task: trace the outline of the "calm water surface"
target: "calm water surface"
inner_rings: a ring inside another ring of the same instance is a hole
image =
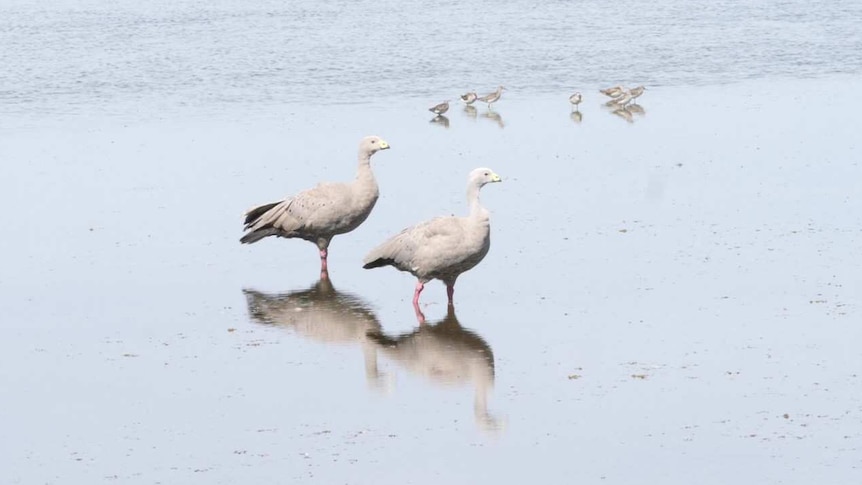
[[[549,93],[620,82],[662,86],[714,84],[748,79],[822,76],[826,73],[858,73],[862,68],[862,3],[856,0],[836,0],[827,2],[787,1],[628,0],[609,2],[599,0],[530,2],[522,0],[492,1],[325,1],[157,0],[144,2],[84,0],[50,1],[5,0],[0,6],[0,109],[6,112],[147,112],[184,107],[216,111],[226,104],[312,103],[316,104],[376,103],[403,97],[445,99],[469,89],[488,90],[500,83],[520,91]]]
[[[6,208],[0,242],[0,375],[1,483],[561,483],[859,483],[862,478],[862,395],[860,388],[862,189],[856,115],[862,107],[858,56],[858,2],[745,4],[552,2],[543,7],[515,2],[461,4],[273,3],[251,8],[240,2],[122,4],[5,2],[0,8],[0,41],[2,101],[0,203]],[[488,165],[505,179],[484,189],[481,200],[492,211],[492,248],[485,262],[459,280],[454,311],[447,310],[443,285],[430,283],[422,297],[428,325],[418,326],[410,304],[414,280],[393,270],[361,270],[364,252],[395,231],[428,217],[465,211],[466,173]],[[393,146],[373,159],[382,197],[367,223],[331,245],[331,282],[319,282],[316,249],[301,241],[267,240],[252,246],[238,245],[243,210],[325,181],[352,178],[358,139],[374,132]],[[432,123],[427,107],[470,86],[491,88],[500,81],[511,87],[494,111],[453,106],[444,123]],[[594,86],[618,81],[647,83],[650,88],[630,114],[603,107]],[[580,113],[572,116],[566,99],[573,83],[586,93]]]

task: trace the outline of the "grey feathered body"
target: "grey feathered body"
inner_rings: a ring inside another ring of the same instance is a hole
[[[325,250],[333,236],[352,231],[364,222],[371,212],[379,196],[379,189],[369,165],[361,165],[356,180],[350,183],[325,183],[278,202],[262,205],[248,211],[245,222],[245,229],[250,232],[240,240],[244,243],[252,243],[271,235],[287,238],[298,238],[313,242]]]
[[[422,281],[437,279],[452,284],[460,274],[474,268],[487,254],[490,247],[490,228],[488,214],[484,210],[466,217],[439,217],[406,229],[371,251],[363,261],[366,269],[389,265],[412,274]]]

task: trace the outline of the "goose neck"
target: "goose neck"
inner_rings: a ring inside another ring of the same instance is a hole
[[[467,199],[470,209],[470,217],[479,218],[487,217],[487,211],[482,207],[479,196],[480,190],[480,185],[473,183],[468,185],[467,194]]]

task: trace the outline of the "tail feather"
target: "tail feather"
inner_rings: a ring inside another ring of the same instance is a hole
[[[281,231],[273,227],[266,227],[251,232],[243,236],[240,240],[241,243],[246,244],[251,244],[256,242],[266,237],[274,235],[278,235]]]
[[[252,244],[266,237],[284,233],[281,229],[274,227],[271,220],[262,219],[283,201],[279,201],[258,206],[253,208],[246,212],[244,223],[244,229],[252,231],[243,236],[239,241],[244,244]]]
[[[385,266],[390,265],[394,265],[394,260],[387,258],[378,258],[364,264],[363,267],[365,269],[371,269]]]
[[[245,217],[244,225],[247,227],[255,223],[261,216],[280,203],[282,201],[275,202],[266,204],[253,208],[246,212]]]

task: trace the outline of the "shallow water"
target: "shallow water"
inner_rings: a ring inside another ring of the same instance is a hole
[[[752,6],[715,17],[671,3],[645,8],[614,23],[710,30],[730,25],[757,38],[759,48],[739,53],[712,33],[718,55],[700,57],[695,39],[681,50],[694,62],[689,69],[665,63],[667,55],[633,56],[631,65],[583,57],[585,99],[575,116],[555,68],[519,62],[505,71],[510,89],[492,111],[455,104],[436,121],[427,110],[464,70],[454,52],[470,48],[461,35],[428,44],[388,43],[416,30],[419,19],[394,30],[356,38],[356,49],[387,46],[383,61],[401,52],[400,65],[415,66],[387,79],[349,64],[325,75],[310,67],[307,33],[352,31],[337,22],[306,24],[280,55],[300,60],[295,75],[258,79],[251,75],[293,32],[236,3],[124,6],[109,10],[89,1],[64,3],[75,15],[14,2],[0,5],[0,39],[18,46],[3,52],[0,202],[7,237],[0,238],[0,483],[857,483],[862,478],[862,394],[860,392],[862,187],[855,115],[862,108],[858,57],[838,55],[860,41],[844,14],[859,7],[843,1],[791,14],[803,4],[789,3],[767,15],[772,22],[814,24],[825,29],[806,43],[833,46],[828,54],[754,34],[763,27]],[[492,212],[492,247],[486,261],[459,279],[454,312],[447,311],[444,286],[431,283],[422,297],[427,326],[418,326],[410,303],[414,281],[393,269],[361,270],[361,258],[372,246],[411,223],[442,214],[463,213],[466,173],[478,166],[492,167],[505,181],[484,188],[481,200]],[[252,246],[240,246],[241,212],[325,180],[349,180],[359,137],[377,133],[393,146],[373,158],[382,198],[364,226],[335,240],[330,250],[331,284],[319,283],[316,248],[302,241],[267,240]],[[513,2],[488,16],[558,30],[566,8],[611,9],[598,2],[552,3],[547,13]],[[629,113],[613,113],[593,87],[612,78],[650,83],[640,105]],[[481,74],[470,78],[490,88],[502,78],[493,58],[471,58]],[[142,34],[103,52],[96,47],[112,28],[123,39],[136,24]],[[441,8],[451,29],[468,29],[464,5]],[[182,52],[190,64],[146,69],[168,52]],[[429,75],[409,46],[441,53]],[[523,43],[512,62],[534,57],[540,43]],[[302,101],[323,78],[332,96]],[[362,10],[367,19],[407,13],[375,4],[378,15]],[[204,70],[215,73],[195,85],[182,76]],[[226,51],[208,50],[206,38],[222,37]],[[310,13],[348,8],[336,1]],[[816,79],[788,79],[785,74],[820,74]],[[406,93],[391,99],[377,94],[388,89]],[[614,60],[623,36],[607,47]],[[137,76],[139,85],[127,87],[120,78]],[[324,51],[319,56],[338,59],[342,51]],[[796,52],[796,62],[774,50]],[[106,72],[98,66],[129,62]]]
[[[57,127],[22,126],[0,142],[7,177],[0,195],[13,236],[2,239],[2,375],[4,483],[92,481],[232,483],[254,481],[376,483],[573,481],[700,483],[852,483],[860,476],[859,311],[860,302],[860,171],[853,119],[862,102],[859,96],[801,104],[810,91],[836,91],[859,78],[649,90],[631,124],[600,105],[598,94],[588,95],[579,124],[572,120],[565,97],[511,95],[496,106],[503,128],[480,107],[475,119],[453,106],[448,128],[430,123],[431,113],[402,106],[281,109],[230,119],[175,119],[122,126],[94,123]],[[492,212],[492,250],[483,263],[458,281],[455,315],[447,315],[443,285],[431,283],[422,297],[430,327],[418,330],[410,303],[413,280],[392,270],[362,271],[359,261],[370,247],[406,225],[434,215],[463,212],[466,173],[475,166],[491,166],[506,179],[483,190],[483,202]],[[328,180],[351,178],[358,137],[374,131],[394,147],[373,159],[383,195],[369,220],[354,233],[336,239],[331,249],[332,288],[296,295],[316,284],[318,260],[312,244],[281,240],[240,247],[240,214],[246,207]]]
[[[862,72],[862,4],[856,0],[751,2],[699,0],[546,1],[539,4],[523,0],[463,2],[448,0],[431,4],[421,1],[322,1],[160,0],[141,2],[106,2],[98,0],[51,0],[34,5],[30,0],[5,0],[0,6],[0,109],[7,113],[62,112],[160,113],[177,108],[216,111],[235,105],[376,103],[400,97],[450,99],[468,89],[487,90],[501,83],[518,91],[548,93],[620,82],[653,86],[706,85],[750,79],[791,78]]]

